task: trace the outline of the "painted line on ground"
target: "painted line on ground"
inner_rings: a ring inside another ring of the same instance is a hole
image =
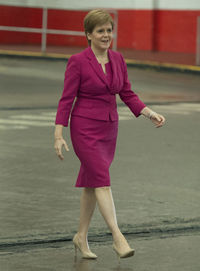
[[[41,112],[40,115],[36,114],[30,114],[24,115],[26,114],[12,115],[8,117],[10,118],[0,118],[0,130],[8,130],[27,129],[31,127],[53,127],[55,119],[56,111],[52,112]],[[155,105],[151,106],[152,109],[162,114],[162,113],[167,114],[185,115],[189,115],[192,113],[200,113],[200,103],[194,103],[190,104],[186,103],[178,103],[180,104],[160,105]],[[122,121],[127,120],[136,120],[136,119],[133,114],[128,107],[118,107],[119,119],[120,120]]]
[[[55,119],[56,118],[52,116],[48,116],[32,115],[13,115],[15,116],[10,116],[11,119],[15,119],[30,120],[39,120],[50,121],[54,121]]]
[[[47,127],[50,126],[54,126],[54,123],[52,122],[45,122],[33,121],[29,121],[14,119],[0,119],[0,124],[12,124],[17,125],[17,124],[21,125],[34,126],[45,127],[43,126]]]

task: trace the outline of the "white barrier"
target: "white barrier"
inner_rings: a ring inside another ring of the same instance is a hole
[[[47,34],[66,35],[81,36],[85,36],[85,32],[83,31],[60,30],[54,29],[48,29],[47,26],[48,16],[48,12],[49,8],[43,7],[42,18],[42,28],[21,27],[7,26],[0,26],[0,30],[13,32],[14,31],[20,32],[35,33],[41,33],[41,49],[42,53],[46,53],[47,41]],[[118,12],[115,10],[108,10],[109,12],[110,13],[114,15],[114,25],[115,25],[113,37],[113,41],[112,48],[113,50],[117,50],[117,42],[118,22]],[[27,8],[31,8],[31,6],[24,6]],[[76,11],[83,11],[81,10],[77,10],[76,8]]]
[[[197,35],[196,50],[196,65],[199,65],[200,67],[200,17],[197,17]]]
[[[121,9],[150,10],[154,9],[159,10],[200,10],[200,0],[189,0],[191,1],[185,0],[100,0],[59,0],[0,0],[0,5],[2,4],[14,6],[22,6],[39,7],[43,8],[43,7],[55,9],[60,9],[77,10],[75,9],[85,10],[98,8],[115,9]]]

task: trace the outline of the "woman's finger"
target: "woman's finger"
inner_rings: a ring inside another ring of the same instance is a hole
[[[156,128],[162,127],[164,124],[164,122],[163,121],[159,122],[156,126]]]
[[[64,159],[64,155],[63,157],[61,149],[58,149],[57,153],[58,157],[62,160]]]
[[[164,124],[160,123],[156,125],[156,128],[162,127],[163,125]]]
[[[64,157],[61,153],[58,157],[61,159],[59,160],[64,160]]]
[[[152,121],[156,126],[156,128],[162,127],[165,121],[165,118],[161,115],[156,113],[156,114],[152,116]]]
[[[162,120],[160,115],[157,114],[155,117],[155,118],[158,122],[162,122],[160,121]]]
[[[65,141],[64,146],[66,151],[70,151],[69,150],[68,146]]]
[[[56,140],[55,143],[54,147],[56,151],[57,156],[62,160],[64,159],[64,157],[62,153],[62,146],[64,145],[66,151],[70,151],[69,150],[68,146],[64,139],[58,139],[60,140]]]

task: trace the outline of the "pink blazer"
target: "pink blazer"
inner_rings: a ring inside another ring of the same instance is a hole
[[[55,124],[61,124],[64,126],[68,126],[68,122],[70,114],[98,120],[110,120],[114,121],[118,119],[116,99],[116,94],[118,94],[122,100],[130,109],[137,118],[140,114],[141,110],[146,106],[131,89],[131,85],[128,79],[127,69],[126,64],[121,54],[112,50],[108,50],[108,54],[111,65],[113,77],[111,85],[109,84],[101,66],[98,62],[93,52],[90,47],[78,54],[71,56],[66,67],[63,93],[58,105]],[[72,106],[76,97],[76,99],[72,111]]]

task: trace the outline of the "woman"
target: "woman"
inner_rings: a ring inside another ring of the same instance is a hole
[[[71,111],[70,129],[73,148],[81,163],[80,169],[76,183],[76,187],[83,187],[81,198],[80,213],[80,219],[78,231],[73,240],[75,248],[80,250],[83,257],[93,259],[98,257],[90,251],[87,240],[88,228],[97,202],[100,211],[108,226],[113,236],[113,247],[119,258],[131,257],[134,253],[134,249],[131,249],[128,243],[118,227],[117,223],[115,209],[110,184],[109,168],[114,157],[118,128],[118,117],[116,101],[116,94],[118,94],[122,100],[130,109],[137,118],[141,114],[147,117],[159,128],[163,125],[165,120],[163,116],[154,112],[145,105],[132,90],[128,78],[126,65],[123,58],[120,53],[109,50],[113,35],[113,20],[109,13],[104,10],[91,10],[86,16],[84,20],[84,25],[86,37],[90,46],[82,52],[71,57],[68,62],[65,77],[63,94],[59,102],[56,118],[55,135],[55,149],[59,158],[63,161],[62,146],[69,152],[67,144],[62,135],[63,126],[68,126],[68,120]],[[71,112],[73,102],[76,97],[76,101]]]

